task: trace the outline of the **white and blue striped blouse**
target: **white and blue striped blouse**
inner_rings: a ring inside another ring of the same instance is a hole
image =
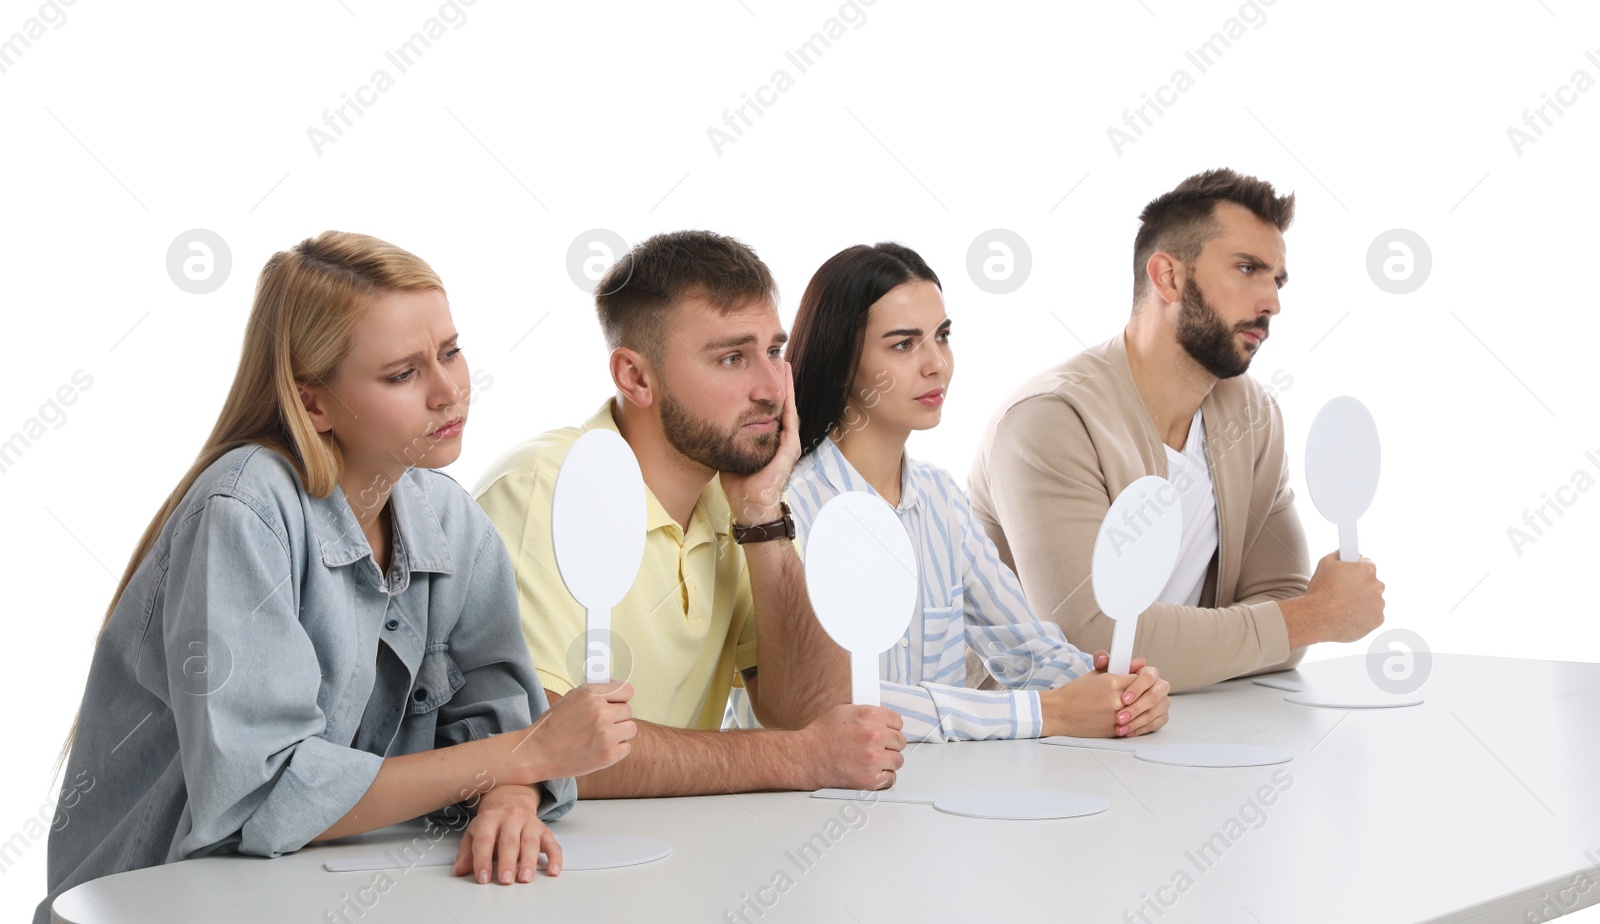
[[[901,502],[896,510],[916,549],[921,584],[918,610],[901,640],[880,657],[882,703],[902,715],[908,740],[964,740],[1039,737],[1043,725],[1038,691],[1055,687],[1093,670],[1091,659],[1067,640],[1059,626],[1042,621],[1030,609],[1016,575],[998,558],[997,550],[973,515],[970,503],[948,472],[905,457]],[[851,465],[830,438],[798,462],[786,494],[797,526],[797,546],[803,550],[806,531],[830,499],[849,490],[881,496]],[[967,648],[973,649],[1004,690],[967,689]]]

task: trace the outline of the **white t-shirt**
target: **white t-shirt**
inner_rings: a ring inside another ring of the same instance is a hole
[[[1177,562],[1170,580],[1158,598],[1160,602],[1196,607],[1200,602],[1209,565],[1218,548],[1218,530],[1214,490],[1205,455],[1205,430],[1201,412],[1196,411],[1182,453],[1165,445],[1169,464],[1168,479],[1178,491],[1183,517],[1182,537]]]

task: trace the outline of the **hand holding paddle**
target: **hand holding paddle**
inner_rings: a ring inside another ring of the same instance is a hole
[[[800,789],[839,787],[856,791],[884,789],[895,785],[898,771],[904,766],[906,741],[902,716],[892,710],[881,706],[864,708],[855,704],[839,704],[824,712],[803,729],[794,787]]]
[[[510,742],[510,756],[518,768],[517,779],[507,781],[530,784],[547,779],[584,775],[612,765],[625,758],[631,752],[631,741],[637,734],[637,723],[632,719],[630,702],[635,690],[629,683],[609,683],[602,684],[584,684],[574,688],[538,716],[527,730],[498,736]]]

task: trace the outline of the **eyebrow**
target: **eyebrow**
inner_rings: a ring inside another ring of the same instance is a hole
[[[884,338],[900,338],[907,337],[918,338],[924,336],[924,331],[920,328],[901,328],[885,332],[882,336]],[[949,329],[951,326],[951,319],[947,318],[936,328],[936,332]]]
[[[1256,255],[1243,251],[1230,254],[1230,258],[1235,258],[1242,259],[1262,269],[1272,269],[1271,265]],[[1280,287],[1287,284],[1289,277],[1288,271],[1285,271],[1274,278]]]
[[[418,351],[390,362],[381,367],[383,371],[403,365],[420,363],[427,353],[423,351]],[[449,338],[441,344],[441,349],[447,349],[456,344],[459,338],[459,332]]]
[[[754,334],[748,334],[741,337],[726,338],[707,343],[701,350],[709,352],[746,346],[759,342],[759,338]],[[773,344],[785,344],[789,340],[787,333],[781,331],[773,337]]]

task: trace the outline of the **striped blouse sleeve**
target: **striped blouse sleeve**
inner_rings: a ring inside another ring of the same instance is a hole
[[[1016,574],[1000,560],[996,546],[976,520],[968,498],[952,483],[940,485],[953,493],[963,544],[966,631],[969,645],[982,656],[986,666],[1001,685],[1016,690],[1049,690],[1093,671],[1092,658],[1072,644],[1057,624],[1039,619],[1028,603]]]

